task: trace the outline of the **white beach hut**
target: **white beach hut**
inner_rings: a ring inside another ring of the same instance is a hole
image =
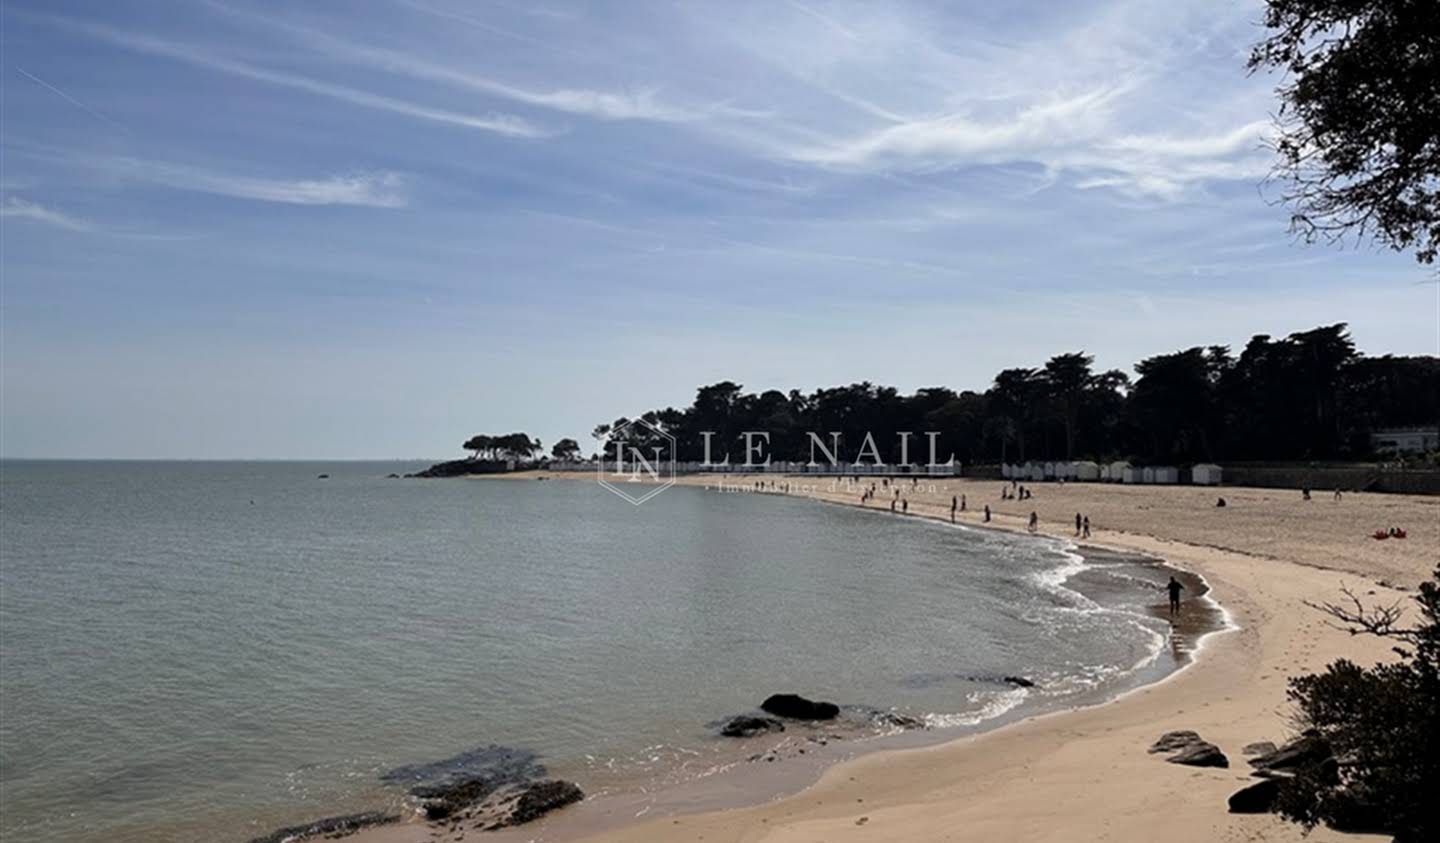
[[[1074,478],[1080,481],[1093,481],[1101,479],[1101,469],[1096,463],[1088,461],[1080,461],[1072,464],[1074,472]]]
[[[1147,484],[1151,484],[1156,482],[1154,468],[1148,466],[1141,469],[1141,482]]]
[[[1043,464],[1027,464],[1027,470],[1026,475],[1028,480],[1034,482],[1044,481],[1045,475]]]
[[[1222,470],[1220,466],[1213,464],[1197,464],[1191,468],[1191,478],[1193,483],[1200,485],[1220,485],[1222,478]]]
[[[1009,479],[1013,476],[1013,468],[1010,464],[1006,463],[1002,465],[1001,470],[1002,478]]]
[[[1143,475],[1141,470],[1127,464],[1123,469],[1121,474],[1122,482],[1126,484],[1135,484],[1143,482]]]
[[[1052,462],[1047,462],[1042,465],[1044,479],[1053,479],[1057,477],[1056,468],[1056,463]]]
[[[1131,469],[1131,465],[1125,461],[1117,461],[1109,464],[1109,479],[1113,482],[1133,482],[1135,481],[1126,479],[1125,472]]]
[[[1179,470],[1174,467],[1156,467],[1154,470],[1154,482],[1164,484],[1175,484],[1179,482]]]

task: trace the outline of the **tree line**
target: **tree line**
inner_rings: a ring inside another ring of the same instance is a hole
[[[951,455],[966,464],[1071,459],[1129,459],[1140,463],[1179,464],[1207,461],[1356,459],[1372,456],[1369,432],[1384,427],[1435,425],[1440,421],[1440,357],[1364,356],[1357,351],[1344,322],[1278,338],[1257,334],[1237,355],[1227,346],[1196,347],[1146,358],[1134,365],[1135,378],[1120,370],[1095,371],[1093,358],[1082,351],[1060,354],[1035,367],[1003,369],[984,392],[935,386],[904,395],[895,388],[866,382],[813,390],[747,392],[731,380],[700,387],[690,407],[652,410],[639,417],[675,436],[678,461],[698,461],[705,458],[702,431],[713,431],[711,458],[744,461],[743,431],[768,432],[765,454],[776,460],[809,461],[812,431],[826,440],[838,431],[843,458],[852,460],[869,432],[884,462],[900,462],[900,431],[911,431],[910,462],[926,461],[925,431],[939,432],[939,460]],[[630,442],[645,449],[659,444],[657,434],[622,417],[593,429],[597,441],[623,427]]]

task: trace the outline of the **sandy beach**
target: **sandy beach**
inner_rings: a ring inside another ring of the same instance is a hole
[[[1022,530],[1031,511],[1038,513],[1041,533],[1073,539],[1076,512],[1090,516],[1094,545],[1149,554],[1204,577],[1234,628],[1206,637],[1194,663],[1176,675],[1101,705],[1034,718],[933,747],[872,753],[828,768],[816,783],[800,793],[756,806],[637,820],[604,814],[599,803],[571,809],[540,823],[486,837],[497,840],[572,839],[582,818],[608,830],[583,838],[598,841],[768,841],[1093,840],[1135,841],[1302,840],[1301,829],[1275,817],[1227,814],[1226,797],[1251,781],[1240,747],[1259,740],[1282,741],[1293,734],[1285,678],[1314,670],[1342,656],[1365,664],[1392,657],[1386,643],[1335,629],[1306,602],[1334,600],[1347,585],[1374,604],[1406,599],[1428,574],[1440,547],[1440,498],[1353,493],[1336,502],[1328,492],[1306,501],[1294,490],[1036,483],[1032,500],[1000,501],[1001,482],[930,478],[900,486],[911,516],[949,520],[951,495],[965,494],[969,508],[957,520],[979,525],[986,503],[993,509],[995,528]],[[1145,750],[1162,732],[1193,729],[1230,756],[1230,769],[1201,769],[1170,764]],[[859,487],[837,486],[829,478],[770,478],[790,485],[790,494],[856,506]],[[370,830],[355,839],[380,842],[436,840],[432,827],[411,824]],[[1371,531],[1399,525],[1410,533],[1406,540],[1375,541]],[[1360,839],[1321,828],[1309,840]],[[679,482],[716,488],[719,478],[698,475]],[[754,480],[740,476],[724,482],[747,489]],[[869,505],[889,511],[888,495],[881,494]],[[543,475],[510,475],[509,482]]]

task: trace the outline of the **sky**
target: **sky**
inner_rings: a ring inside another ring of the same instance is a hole
[[[1366,354],[1440,354],[1440,285],[1409,257],[1362,246],[1308,246],[1293,240],[1266,178],[1275,77],[1245,72],[1247,47],[1261,36],[1259,0],[1143,0],[935,3],[418,0],[2,2],[0,24],[0,456],[17,457],[212,458],[401,458],[458,456],[466,436],[524,430],[550,443],[655,407],[688,405],[699,385],[730,379],[758,392],[872,381],[902,388],[985,389],[996,371],[1083,349],[1103,368],[1125,369],[1149,355],[1346,321]]]

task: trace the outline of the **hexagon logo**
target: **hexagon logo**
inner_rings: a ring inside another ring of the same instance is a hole
[[[613,428],[603,442],[597,467],[597,479],[600,485],[637,506],[654,497],[675,483],[676,475],[675,463],[676,441],[660,424],[638,419]]]

